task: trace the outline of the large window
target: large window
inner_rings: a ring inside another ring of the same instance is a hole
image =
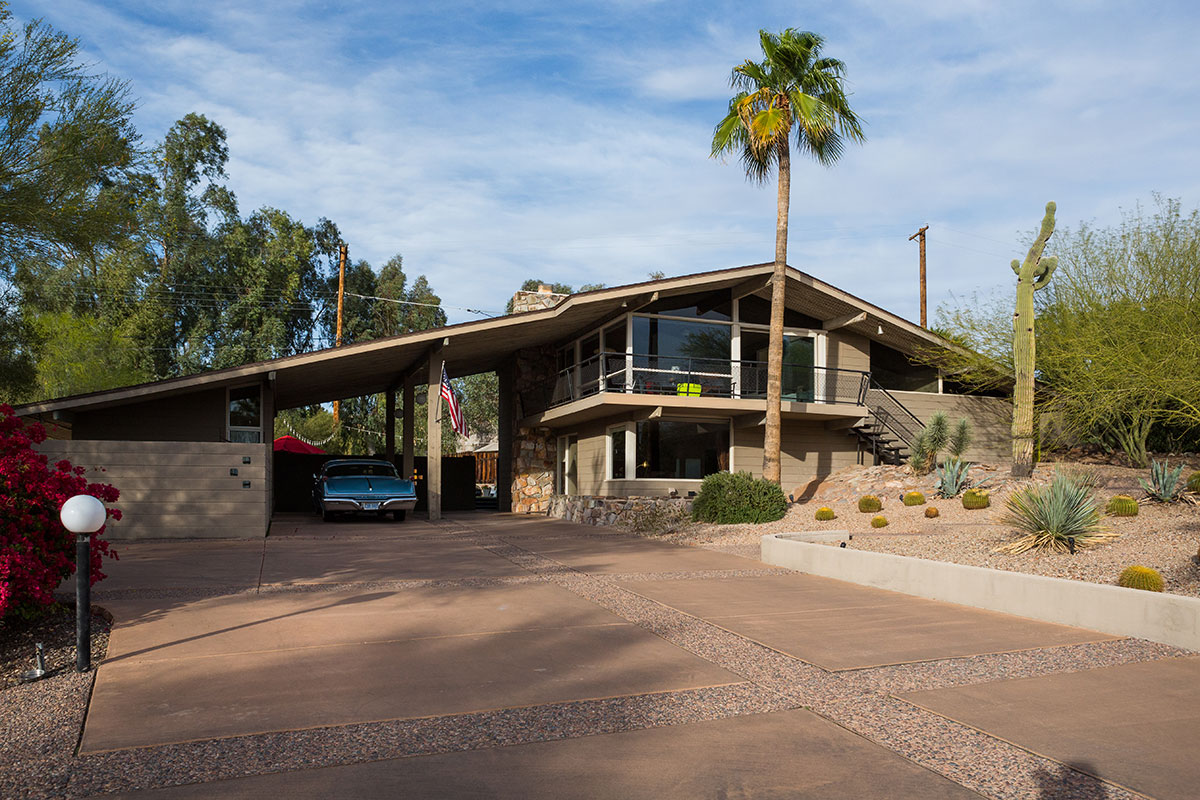
[[[812,402],[814,398],[815,339],[808,336],[784,334],[784,350],[781,382],[783,399],[789,401]],[[743,329],[740,339],[742,362],[754,362],[741,364],[742,378],[741,393],[743,397],[766,396],[769,332]]]
[[[666,420],[650,420],[636,423],[636,478],[679,479],[701,479],[707,475],[729,469],[729,421],[713,422],[701,422]]]
[[[872,376],[883,388],[893,390],[937,393],[939,388],[937,371],[934,367],[918,363],[901,352],[873,340],[870,345],[870,364]]]

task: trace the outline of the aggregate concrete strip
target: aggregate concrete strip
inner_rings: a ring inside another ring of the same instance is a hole
[[[506,709],[460,715],[336,726],[211,740],[85,756],[72,763],[69,785],[64,788],[60,779],[42,784],[30,797],[77,797],[212,781],[279,772],[562,739],[785,710],[793,706],[778,698],[764,698],[761,688],[745,683],[711,688]]]
[[[610,576],[585,575],[564,568],[559,563],[498,537],[494,545],[480,544],[684,648],[796,704],[804,705],[853,731],[989,797],[1023,799],[1050,796],[1066,798],[1137,798],[1141,795],[1077,771],[889,696],[895,681],[903,686],[944,686],[970,684],[1010,677],[1087,669],[1097,666],[1170,657],[1180,650],[1148,642],[1119,640],[835,673],[831,673],[614,585]]]

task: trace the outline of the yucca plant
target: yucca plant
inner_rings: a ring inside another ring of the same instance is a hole
[[[971,486],[969,479],[969,470],[972,464],[957,457],[950,457],[937,469],[937,490],[940,496],[950,498],[955,497]]]
[[[1110,541],[1118,537],[1101,524],[1101,512],[1089,489],[1059,473],[1050,484],[1029,486],[1013,493],[1007,501],[1007,510],[1001,521],[1014,527],[1023,533],[1017,539],[997,549],[997,552],[1017,554],[1036,549],[1057,552],[1069,552],[1068,538],[1074,538],[1076,548],[1088,548]]]
[[[1139,478],[1139,482],[1150,498],[1162,502],[1171,502],[1178,499],[1180,494],[1179,480],[1185,465],[1181,464],[1172,470],[1169,466],[1169,461],[1161,461],[1155,460],[1151,462],[1150,481]]]

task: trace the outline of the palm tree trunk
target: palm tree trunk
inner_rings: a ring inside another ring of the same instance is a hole
[[[767,402],[764,438],[763,463],[763,477],[777,484],[781,483],[781,379],[783,355],[783,336],[786,283],[788,220],[790,193],[790,147],[788,139],[785,135],[780,142],[778,156],[778,184],[776,244],[772,288],[768,359]]]

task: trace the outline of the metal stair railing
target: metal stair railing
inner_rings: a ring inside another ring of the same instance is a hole
[[[865,394],[866,403],[872,420],[892,434],[906,446],[910,448],[924,425],[911,411],[872,378]]]

